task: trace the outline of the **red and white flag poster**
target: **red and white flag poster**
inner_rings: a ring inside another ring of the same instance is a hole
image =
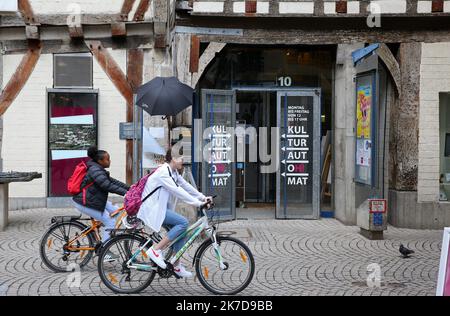
[[[437,296],[450,296],[450,255],[449,257],[450,249],[450,228],[445,228],[442,246],[439,273],[437,291]]]

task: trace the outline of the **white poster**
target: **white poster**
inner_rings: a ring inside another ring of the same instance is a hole
[[[356,164],[361,166],[370,167],[371,163],[371,149],[372,145],[371,140],[363,139],[358,137],[357,142],[357,155],[356,160],[357,158]]]
[[[163,139],[165,136],[165,131],[163,127],[150,127],[149,129],[148,127],[149,134],[156,139]]]

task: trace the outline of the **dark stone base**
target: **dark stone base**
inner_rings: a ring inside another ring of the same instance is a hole
[[[362,228],[360,228],[360,234],[370,240],[384,240],[383,233],[383,231],[369,231]]]
[[[395,227],[417,229],[442,229],[446,227],[450,227],[450,202],[417,202],[417,191],[403,191],[389,190],[388,211],[388,222]]]

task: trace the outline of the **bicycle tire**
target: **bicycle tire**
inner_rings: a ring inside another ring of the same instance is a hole
[[[202,286],[210,292],[217,295],[234,295],[244,290],[251,282],[253,278],[255,271],[255,265],[254,258],[252,253],[245,243],[235,238],[226,236],[217,236],[217,241],[220,247],[223,241],[230,241],[235,243],[239,245],[247,254],[247,258],[250,264],[249,267],[249,275],[244,283],[236,289],[229,291],[220,291],[212,287],[205,278],[201,270],[201,266],[202,258],[206,251],[212,244],[212,240],[208,239],[201,244],[195,256],[194,261],[197,278],[198,278]]]
[[[121,289],[115,286],[114,285],[110,277],[106,276],[106,270],[104,267],[104,257],[109,250],[117,243],[124,242],[127,254],[126,261],[121,262],[123,267],[124,262],[128,261],[131,256],[130,244],[130,240],[136,241],[141,245],[145,243],[147,239],[139,235],[135,234],[122,234],[112,238],[102,247],[101,252],[98,259],[98,272],[101,279],[103,283],[108,288],[115,293],[122,294],[134,294],[139,293],[146,289],[150,285],[154,279],[156,271],[146,272],[142,272],[148,274],[147,280],[143,282],[143,284],[133,289]],[[150,247],[152,243],[148,245]]]
[[[53,263],[47,256],[46,249],[51,247],[47,246],[50,244],[48,239],[55,230],[60,230],[61,232],[61,227],[68,226],[72,226],[76,227],[82,231],[88,227],[86,225],[77,221],[71,221],[67,222],[58,223],[54,224],[48,228],[41,239],[40,244],[40,256],[44,264],[50,269],[55,272],[73,272],[66,268],[70,265],[68,264],[64,267],[59,266]],[[87,253],[83,259],[80,263],[76,263],[79,265],[80,269],[88,264],[92,258],[95,250],[87,251]],[[94,238],[91,233],[86,236],[88,239],[89,244],[88,247],[93,249],[95,244]],[[70,232],[70,229],[66,230]],[[65,239],[68,236],[64,236]],[[63,231],[66,232],[65,228]],[[69,235],[69,239],[71,238]]]

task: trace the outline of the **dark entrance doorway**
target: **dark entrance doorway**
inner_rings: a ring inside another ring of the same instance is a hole
[[[238,207],[257,207],[266,204],[272,204],[275,208],[276,194],[276,173],[261,173],[261,167],[266,164],[259,159],[253,163],[250,158],[250,135],[247,134],[245,144],[245,162],[237,162],[236,169],[236,202]],[[240,126],[247,129],[253,127],[258,131],[262,127],[266,127],[268,132],[265,141],[268,145],[267,148],[271,149],[271,138],[270,127],[276,127],[277,109],[276,91],[238,91],[236,93],[236,127]],[[258,141],[256,146],[258,151],[260,151],[260,142]]]

